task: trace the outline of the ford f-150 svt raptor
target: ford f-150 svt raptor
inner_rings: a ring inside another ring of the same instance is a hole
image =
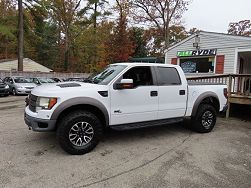
[[[182,69],[178,66],[163,64],[135,63],[120,63],[109,65],[103,72],[85,81],[88,83],[72,82],[58,83],[36,87],[29,96],[27,107],[25,109],[25,123],[34,131],[42,132],[51,131],[56,131],[59,143],[64,150],[71,154],[83,154],[92,150],[98,143],[102,135],[104,129],[108,127],[119,130],[161,125],[171,123],[180,122],[186,117],[191,117],[191,127],[196,131],[202,133],[210,132],[213,128],[216,122],[216,116],[217,112],[224,110],[227,99],[227,86],[225,85],[188,83]]]

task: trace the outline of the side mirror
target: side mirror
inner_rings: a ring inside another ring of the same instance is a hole
[[[119,84],[118,82],[116,85],[116,89],[120,90],[125,89],[133,89],[134,86],[133,81],[132,79],[122,79]]]

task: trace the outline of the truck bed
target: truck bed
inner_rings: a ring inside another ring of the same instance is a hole
[[[188,81],[188,85],[226,85],[222,83],[217,83],[203,82],[198,82],[192,81]]]

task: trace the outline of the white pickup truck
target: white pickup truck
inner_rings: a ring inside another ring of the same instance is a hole
[[[103,133],[103,130],[108,127],[119,130],[138,128],[150,126],[155,126],[183,121],[184,118],[191,117],[191,127],[196,131],[202,133],[210,132],[213,128],[216,122],[216,113],[225,109],[227,98],[227,85],[221,85],[188,83],[182,69],[178,66],[162,64],[136,63],[120,63],[110,65],[102,72],[96,76],[88,80],[87,83],[73,82],[58,83],[36,87],[29,96],[24,119],[29,128],[39,132],[56,131],[59,143],[64,150],[71,154],[83,154],[92,150],[98,143]]]

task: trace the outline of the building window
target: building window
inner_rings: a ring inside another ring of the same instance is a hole
[[[201,58],[192,58],[180,59],[180,65],[184,72],[187,73],[214,73],[214,67],[215,63],[214,62],[215,58],[213,57],[205,57]]]

